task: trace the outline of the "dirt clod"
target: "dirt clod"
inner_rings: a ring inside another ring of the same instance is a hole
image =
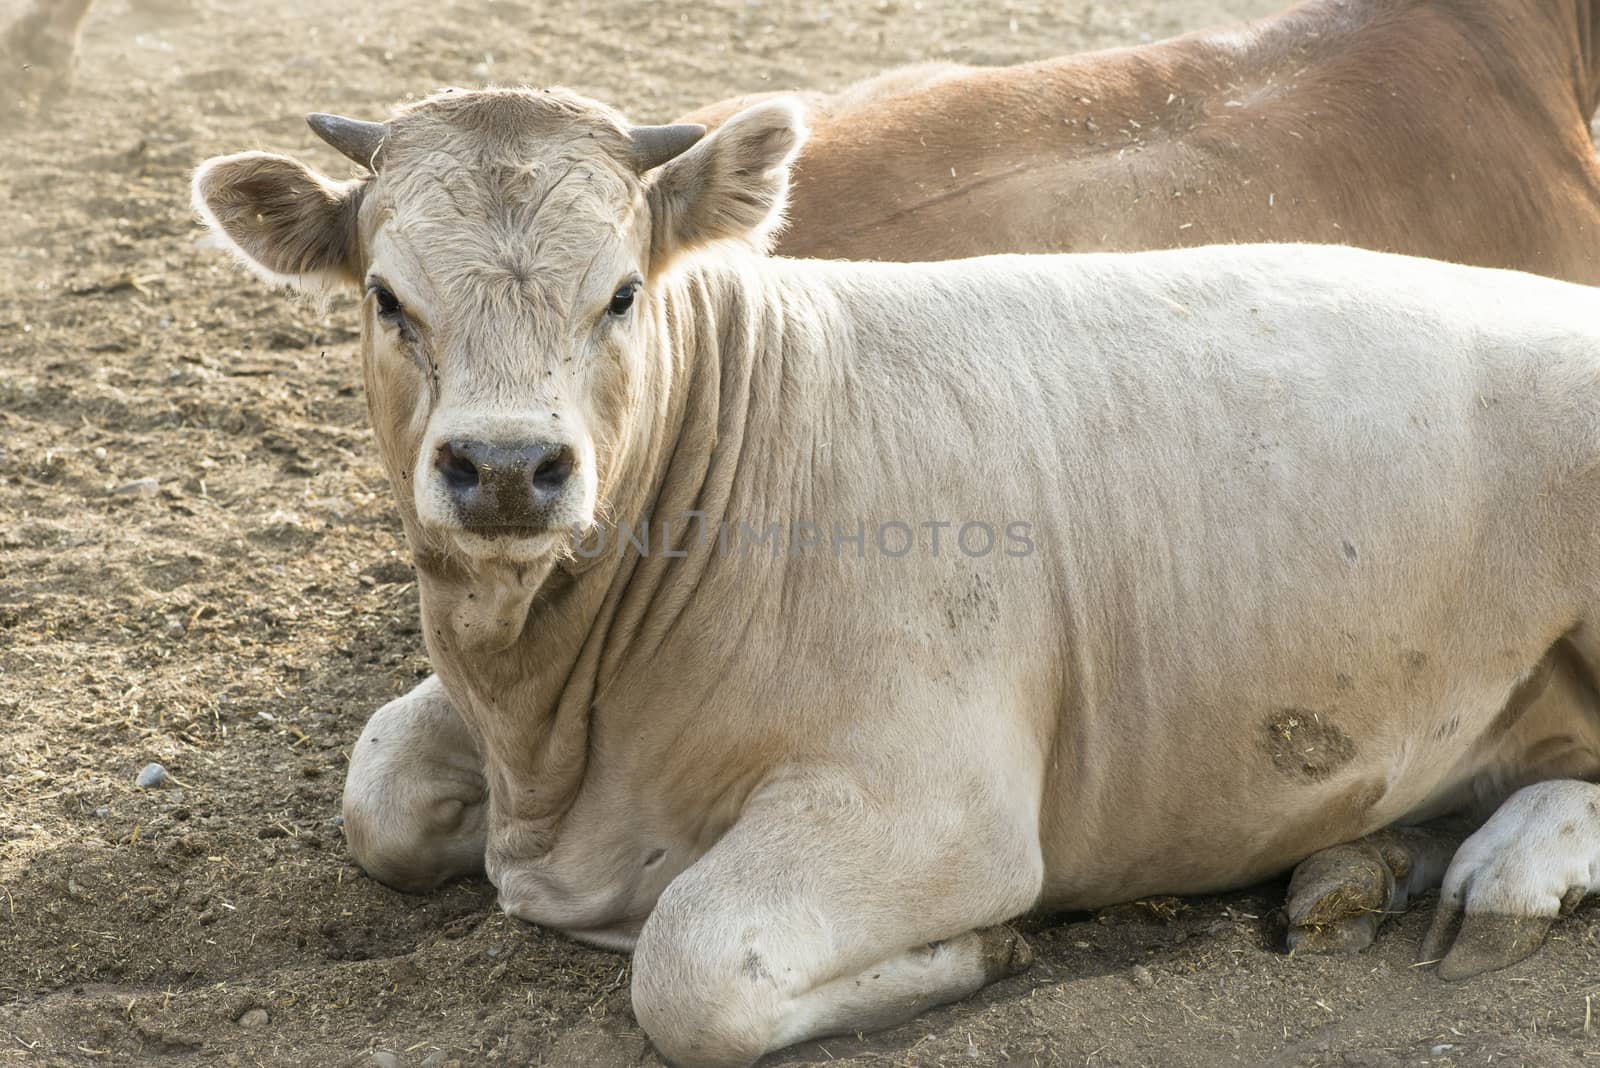
[[[262,1028],[270,1022],[270,1016],[266,1010],[259,1008],[253,1008],[246,1011],[237,1018],[236,1022],[240,1027],[252,1030]]]

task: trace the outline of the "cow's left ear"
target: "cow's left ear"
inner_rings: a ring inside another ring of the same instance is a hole
[[[765,251],[782,224],[789,180],[789,167],[808,134],[799,102],[780,99],[761,103],[734,115],[711,135],[655,169],[648,193],[652,217],[651,271],[659,270],[678,254],[721,241],[740,240]]]
[[[254,152],[211,158],[194,173],[191,202],[208,227],[239,259],[269,282],[319,294],[361,281],[356,222],[364,179],[337,183],[290,157]]]

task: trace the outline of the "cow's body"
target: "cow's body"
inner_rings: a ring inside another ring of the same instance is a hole
[[[1310,0],[1273,19],[1149,44],[1001,68],[936,65],[899,71],[832,95],[807,95],[812,136],[798,163],[782,255],[859,259],[929,260],[1003,252],[1127,251],[1253,241],[1342,243],[1472,264],[1519,269],[1592,284],[1600,282],[1600,169],[1587,125],[1600,101],[1600,9],[1586,0]],[[756,98],[746,97],[708,106],[688,118],[714,124]]]
[[[217,232],[269,278],[365,286],[363,356],[375,432],[419,572],[425,636],[438,677],[375,715],[352,755],[345,824],[360,863],[396,885],[426,888],[482,856],[508,911],[601,944],[635,950],[632,996],[642,1026],[675,1064],[740,1065],[806,1036],[888,1025],[1016,970],[1027,953],[1002,922],[1035,905],[1074,906],[1236,885],[1296,863],[1308,923],[1348,932],[1442,874],[1442,857],[1404,836],[1361,848],[1339,844],[1535,781],[1600,771],[1600,722],[1590,713],[1600,661],[1600,295],[1563,282],[1333,247],[1222,247],[1131,256],[1006,257],[915,266],[770,260],[721,244],[770,227],[801,132],[792,107],[753,107],[692,148],[696,130],[628,127],[614,112],[559,90],[431,97],[383,125],[317,117],[317,129],[377,176],[338,185],[286,158],[250,153],[211,161],[196,174],[196,203]],[[1570,780],[1517,795],[1457,858],[1431,942],[1456,976],[1530,953],[1566,899],[1600,882],[1599,790]],[[1529,825],[1574,827],[1529,853]],[[1347,892],[1364,869],[1376,888]]]
[[[663,889],[727,831],[753,796],[793,776],[830,773],[900,806],[899,818],[963,825],[966,809],[991,813],[990,830],[952,847],[950,862],[985,866],[989,841],[1009,837],[1042,869],[1041,904],[1066,908],[1239,885],[1286,868],[1311,853],[1433,808],[1477,775],[1525,774],[1525,752],[1503,752],[1494,729],[1515,688],[1564,637],[1588,665],[1600,651],[1584,628],[1600,595],[1600,295],[1543,280],[1334,250],[1288,247],[1119,258],[998,259],[906,268],[752,262],[683,283],[667,298],[718,329],[678,334],[694,385],[683,404],[700,415],[676,429],[654,520],[652,555],[601,553],[508,644],[470,653],[455,613],[468,593],[491,597],[460,572],[421,568],[431,660],[471,724],[490,720],[510,689],[541,696],[520,712],[526,730],[566,706],[587,705],[587,763],[570,778],[553,768],[522,790],[543,795],[522,814],[549,835],[542,857],[491,848],[491,876],[516,915],[625,947]],[[954,545],[961,522],[1030,523],[1031,555],[1013,538],[977,560]],[[879,551],[878,524],[948,520],[939,556],[925,527],[918,551],[898,559]],[[745,531],[817,521],[824,544],[774,557]],[[1567,771],[1600,769],[1599,722],[1562,754]],[[853,534],[867,520],[865,558],[827,528]],[[623,605],[614,621],[576,606]],[[542,790],[551,779],[572,782],[570,797]],[[619,514],[638,533],[648,516]]]

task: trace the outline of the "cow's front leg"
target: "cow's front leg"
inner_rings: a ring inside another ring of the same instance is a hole
[[[935,1005],[959,999],[1027,965],[1032,958],[1017,934],[998,925],[1034,904],[1043,877],[1036,822],[1038,802],[1013,786],[975,787],[963,795],[940,797],[938,775],[921,781],[929,796],[917,799],[831,776],[789,780],[762,788],[727,835],[667,888],[644,926],[636,946],[632,995],[638,1020],[664,1057],[680,1068],[749,1065],[764,1053],[816,1036],[889,1027]]]
[[[1438,973],[1444,979],[1460,979],[1513,964],[1537,950],[1555,920],[1600,886],[1600,785],[1574,780],[1554,780],[1527,786],[1513,795],[1460,847],[1445,876],[1437,913],[1421,949],[1422,961],[1439,960]]]
[[[483,871],[486,842],[486,784],[479,750],[435,675],[407,694],[383,706],[369,719],[352,753],[343,798],[344,833],[352,854],[368,875],[406,892],[426,892],[452,877]]]
[[[1410,898],[1439,886],[1452,856],[1471,828],[1464,820],[1441,820],[1426,826],[1389,828],[1348,843],[1321,850],[1298,864],[1291,878],[1286,905],[1288,948],[1294,953],[1352,953],[1368,948],[1386,917],[1404,910]]]

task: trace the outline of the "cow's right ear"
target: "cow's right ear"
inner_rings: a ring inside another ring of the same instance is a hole
[[[192,184],[192,203],[208,227],[240,260],[268,282],[318,294],[361,282],[356,218],[365,181],[335,182],[289,157],[255,152],[212,158],[196,170]]]
[[[721,241],[741,242],[765,252],[784,221],[790,166],[808,134],[799,101],[779,97],[740,111],[707,137],[659,166],[652,175],[648,193],[653,220],[651,256],[653,270],[658,270],[678,254]],[[703,128],[671,127],[686,130]]]

